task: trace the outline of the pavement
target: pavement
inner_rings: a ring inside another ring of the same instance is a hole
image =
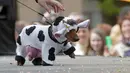
[[[23,65],[25,66],[18,66],[16,65],[16,61],[14,60],[14,56],[0,56],[0,73],[130,73],[130,58],[128,57],[124,58],[116,57],[109,57],[93,56],[76,56],[76,59],[72,59],[67,56],[58,56],[56,57],[56,61],[54,62],[54,66],[33,66],[33,64],[29,61],[27,60],[25,64]]]

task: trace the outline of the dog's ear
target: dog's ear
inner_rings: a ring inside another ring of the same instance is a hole
[[[60,16],[56,18],[54,22],[54,25],[57,26],[62,19],[63,21],[64,17],[62,16]]]
[[[64,28],[54,33],[54,36],[58,38],[59,37],[64,34],[64,33],[66,30],[66,28]]]

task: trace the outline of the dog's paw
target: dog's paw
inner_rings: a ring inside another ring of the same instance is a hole
[[[36,58],[32,61],[33,65],[38,66],[38,65],[42,65],[42,58]]]
[[[15,60],[17,61],[17,65],[19,66],[23,66],[25,62],[25,58],[24,58],[21,56],[15,56]]]
[[[69,57],[75,59],[75,54],[73,53],[69,55]]]
[[[43,62],[43,66],[54,66],[51,64],[49,64],[44,61]]]
[[[23,66],[24,65],[23,62],[19,61],[17,61],[17,66]]]

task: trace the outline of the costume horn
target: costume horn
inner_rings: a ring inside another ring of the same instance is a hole
[[[77,27],[81,28],[85,28],[88,27],[90,20],[88,19],[78,24]]]

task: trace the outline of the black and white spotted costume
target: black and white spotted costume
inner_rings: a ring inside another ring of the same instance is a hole
[[[41,50],[41,57],[43,62],[44,60],[44,63],[50,65],[48,64],[52,65],[54,60],[55,60],[55,55],[61,51],[62,50],[64,50],[64,52],[67,56],[68,55],[72,54],[75,50],[75,48],[69,43],[71,42],[67,42],[67,37],[66,39],[65,34],[71,30],[72,29],[78,29],[76,28],[84,25],[82,24],[81,23],[78,27],[77,25],[71,26],[69,25],[70,21],[68,24],[67,20],[71,19],[70,18],[64,17],[58,17],[55,21],[53,25],[44,25],[46,26],[40,25],[31,25],[24,27],[18,38],[17,42],[17,46],[16,53],[17,54],[15,58],[16,61],[21,62],[24,64],[25,60],[26,55],[27,57],[26,48],[24,47],[29,46],[33,47],[40,50]],[[53,35],[55,35],[57,34],[61,37],[56,37]],[[87,22],[89,21],[85,22],[85,23],[89,23]],[[70,23],[74,24],[73,22]],[[67,25],[68,27],[65,26]],[[68,28],[69,26],[69,30]],[[65,22],[67,23],[64,23]]]

